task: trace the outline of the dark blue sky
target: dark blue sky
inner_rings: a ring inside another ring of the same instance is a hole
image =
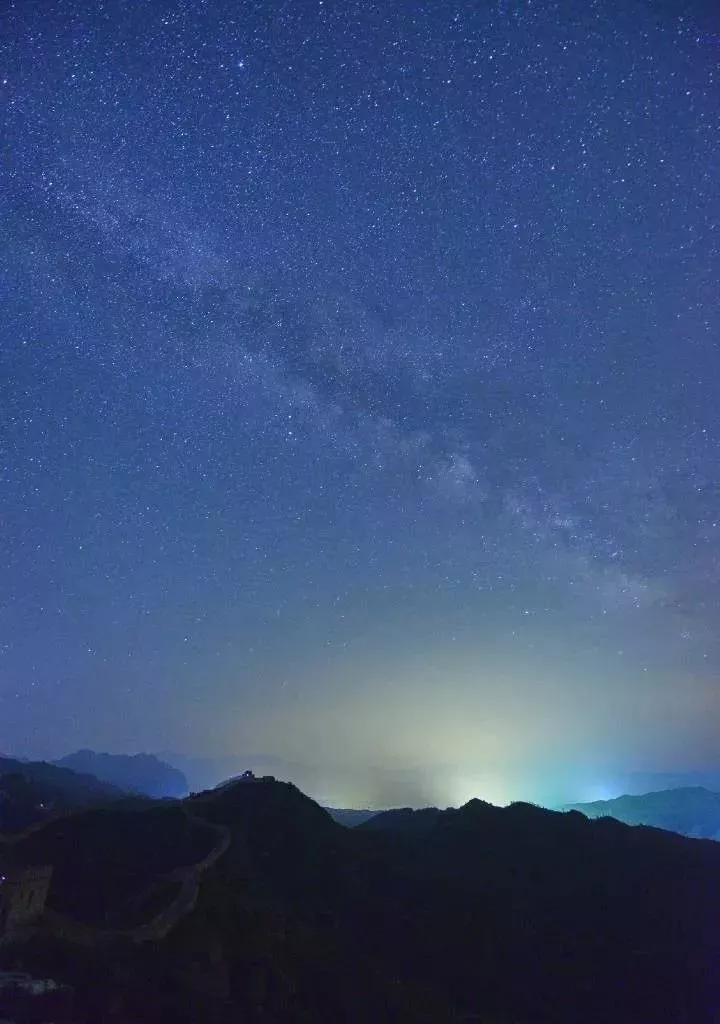
[[[720,704],[720,362],[718,301],[720,186],[720,21],[701,3],[598,2],[384,3],[320,2],[18,3],[0,14],[2,174],[0,272],[0,750],[48,757],[82,745],[114,750],[161,749],[215,757],[271,755],[308,788],[340,803],[398,802],[427,776],[429,800],[537,795],[539,778],[562,779],[574,796],[606,772],[716,768]]]

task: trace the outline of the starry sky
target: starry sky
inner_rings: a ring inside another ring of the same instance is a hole
[[[0,12],[0,751],[49,758],[82,746],[272,764],[321,798],[346,806],[607,795],[602,787],[625,772],[720,770],[720,318],[719,313],[720,17],[699,0],[494,0],[486,2],[371,0],[14,1]]]

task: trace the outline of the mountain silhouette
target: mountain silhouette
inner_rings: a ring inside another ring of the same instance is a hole
[[[353,809],[325,807],[325,809],[334,820],[340,824],[352,828],[364,823],[371,818],[382,812],[365,809]]]
[[[75,771],[46,762],[24,761],[0,756],[0,832],[22,829],[55,813],[65,812],[81,807],[120,799],[126,795],[120,788],[101,781],[93,775]]]
[[[59,759],[54,763],[77,772],[93,774],[99,779],[129,792],[140,794],[154,798],[181,798],[187,795],[189,791],[187,779],[180,770],[162,761],[154,755],[142,753],[133,755],[98,753],[91,750],[83,749]]]
[[[42,970],[75,988],[76,1022],[180,1022],[304,1024],[323,1020],[441,1024],[472,1021],[505,1024],[670,1024],[716,1022],[720,995],[717,948],[720,913],[720,845],[659,830],[518,803],[502,809],[477,799],[456,810],[390,811],[349,830],[291,784],[247,779],[172,804],[118,805],[79,813],[34,832],[15,851],[19,861],[56,865],[45,932],[32,943],[0,952],[23,970]],[[95,929],[82,947],[53,931],[53,913]],[[167,934],[145,926],[173,917]]]
[[[720,839],[720,794],[702,787],[686,787],[652,792],[641,795],[625,795],[610,800],[570,805],[568,809],[578,810],[590,818],[611,817],[628,824],[636,825],[643,824],[676,832],[690,837]]]

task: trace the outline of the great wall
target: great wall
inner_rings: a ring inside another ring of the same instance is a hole
[[[46,907],[36,923],[0,937],[0,945],[9,945],[32,936],[47,935],[87,947],[93,947],[120,940],[137,944],[161,940],[196,906],[202,876],[228,851],[232,841],[230,830],[226,826],[213,823],[190,813],[184,806],[183,810],[189,822],[214,829],[218,839],[211,850],[202,860],[191,865],[177,868],[158,879],[150,889],[156,889],[166,883],[179,883],[180,887],[176,897],[149,921],[133,928],[123,929],[105,929],[86,924]],[[0,836],[0,842],[13,845],[47,823],[41,823],[13,836]]]

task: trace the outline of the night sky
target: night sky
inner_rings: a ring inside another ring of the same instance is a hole
[[[271,764],[320,798],[348,806],[602,795],[608,778],[632,771],[687,771],[720,768],[720,255],[720,18],[694,0],[495,0],[491,3],[195,0],[15,1],[0,16],[0,751],[46,758],[83,746],[120,752],[144,750]]]

